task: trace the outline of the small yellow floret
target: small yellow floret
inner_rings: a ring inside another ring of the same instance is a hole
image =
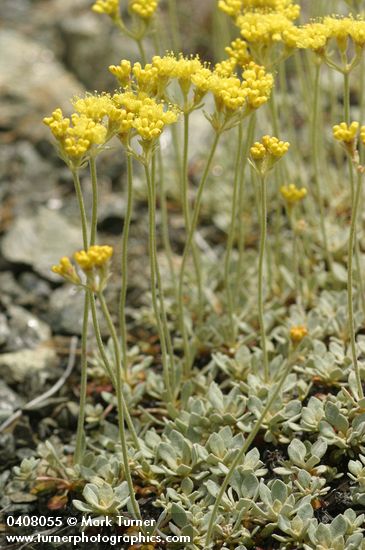
[[[107,14],[108,15],[113,19],[117,18],[119,15],[119,0],[97,0],[93,6],[92,5],[92,10],[97,13],[103,14]]]
[[[55,273],[67,280],[75,284],[80,284],[80,279],[76,272],[76,271],[69,258],[67,257],[62,257],[58,265],[54,265],[51,270]]]
[[[307,189],[303,187],[298,189],[294,184],[290,184],[285,186],[281,186],[280,191],[281,194],[287,203],[291,206],[302,200],[306,197],[307,193]]]
[[[295,326],[290,329],[290,338],[293,344],[296,345],[300,343],[304,338],[304,337],[308,335],[308,331],[306,327],[303,325],[297,325],[299,326]]]
[[[280,158],[286,154],[290,146],[289,142],[280,141],[277,137],[273,137],[266,135],[262,137],[262,142],[266,149],[269,154],[275,157]]]
[[[120,64],[119,66],[111,65],[109,67],[109,71],[117,78],[118,82],[123,88],[129,84],[131,77],[131,72],[132,70],[130,61],[126,60],[121,60]]]
[[[144,19],[148,19],[153,16],[157,8],[158,2],[155,0],[129,0],[129,7],[130,11],[134,13],[140,17]]]
[[[109,261],[113,253],[113,248],[110,246],[100,246],[96,245],[90,247],[87,251],[83,250],[75,253],[74,256],[75,260],[82,270],[86,272],[90,271],[96,267],[100,268],[106,265]]]
[[[256,142],[251,146],[250,150],[250,154],[253,160],[261,160],[265,157],[267,152],[264,146],[261,142]]]
[[[159,138],[165,126],[173,123],[177,121],[178,115],[176,111],[170,110],[164,110],[163,104],[159,104],[151,100],[143,102],[133,122],[133,126],[136,131],[144,141],[152,141]]]
[[[333,135],[336,140],[341,141],[345,143],[350,143],[354,141],[357,135],[359,127],[359,123],[355,121],[348,125],[344,122],[342,122],[338,125],[333,126]]]

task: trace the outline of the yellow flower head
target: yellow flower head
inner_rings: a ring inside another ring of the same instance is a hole
[[[81,159],[94,145],[100,145],[105,142],[107,131],[106,127],[83,114],[74,113],[71,117],[71,121],[69,118],[64,118],[61,109],[56,109],[52,114],[52,116],[44,118],[43,122],[47,125],[58,142],[62,153],[66,156],[73,160]]]
[[[144,142],[150,142],[159,138],[165,126],[173,123],[177,121],[178,115],[176,111],[172,110],[164,110],[164,105],[151,100],[145,100],[142,104],[133,122],[133,127]]]
[[[152,64],[146,64],[144,67],[138,62],[133,65],[132,72],[139,91],[146,94],[154,96],[157,94],[159,85],[158,72],[157,68],[152,66]]]
[[[290,184],[285,186],[281,186],[280,191],[281,194],[289,206],[292,206],[299,202],[305,198],[307,194],[307,189],[303,187],[298,189],[294,184]]]
[[[58,265],[54,265],[52,268],[52,271],[70,282],[77,285],[81,283],[80,279],[76,272],[75,268],[68,257],[62,257]]]
[[[158,3],[157,0],[129,0],[129,7],[130,11],[134,13],[143,19],[150,19],[154,14],[157,8]]]
[[[268,101],[274,83],[274,79],[271,73],[267,73],[263,67],[253,62],[250,62],[242,73],[243,79],[242,85],[247,94],[247,104],[250,109],[256,109]]]
[[[218,7],[227,14],[236,19],[240,14],[252,11],[264,13],[276,12],[284,15],[289,19],[293,20],[299,17],[300,11],[300,6],[292,3],[292,0],[218,0]]]
[[[97,13],[110,15],[109,16],[113,19],[115,19],[119,17],[119,0],[97,0],[92,7],[92,10]]]
[[[259,44],[270,45],[277,42],[283,41],[284,32],[293,27],[293,22],[280,12],[265,13],[250,12],[238,17],[237,24],[240,29],[241,35],[247,43],[251,43],[254,47]]]
[[[130,61],[126,60],[121,60],[120,64],[119,66],[111,65],[109,66],[109,70],[117,79],[120,86],[124,88],[130,83],[132,67]]]
[[[362,126],[360,132],[360,138],[363,145],[365,145],[365,126]]]
[[[75,253],[74,258],[77,263],[82,270],[87,273],[91,271],[95,268],[104,268],[109,263],[110,259],[113,254],[113,247],[105,245],[101,246],[95,245],[90,247],[87,251],[83,250]]]
[[[261,142],[255,142],[250,149],[250,155],[252,163],[256,170],[262,174],[268,172],[279,159],[286,154],[290,146],[288,142],[281,141],[276,137],[266,135],[262,137]]]
[[[226,47],[225,50],[230,59],[234,60],[238,66],[245,67],[252,59],[252,58],[248,50],[248,45],[245,41],[240,38],[238,38],[231,42],[230,46]]]
[[[355,121],[348,125],[344,122],[342,122],[338,125],[333,126],[333,135],[336,140],[346,143],[352,143],[356,139],[359,127],[359,123]]]
[[[290,329],[290,338],[292,342],[294,345],[298,345],[304,338],[304,337],[308,335],[308,331],[306,327],[303,325],[297,325],[299,326],[295,326]]]

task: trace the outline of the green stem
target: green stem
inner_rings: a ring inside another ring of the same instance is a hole
[[[172,43],[173,49],[176,53],[181,51],[181,44],[179,28],[179,22],[177,8],[177,4],[176,0],[168,0],[169,21],[171,25],[170,30],[171,28]]]
[[[97,316],[96,304],[94,295],[89,289],[89,296],[94,330],[98,347],[99,352],[104,364],[106,371],[112,382],[114,388],[117,392],[117,383],[116,374],[113,370],[108,359],[104,346],[101,335],[99,323]],[[122,393],[122,397],[124,413],[127,425],[130,432],[136,449],[140,451],[140,446],[136,432],[127,406],[126,405],[123,394]]]
[[[297,303],[303,303],[302,296],[302,291],[300,281],[300,272],[298,255],[297,236],[295,225],[295,221],[294,208],[289,206],[288,211],[288,215],[292,232],[292,253],[293,269],[295,285],[296,293],[296,299]]]
[[[158,172],[159,176],[158,181],[160,203],[162,236],[164,247],[168,261],[171,278],[173,286],[176,291],[176,277],[174,268],[172,247],[171,246],[169,231],[168,214],[167,202],[165,186],[164,172],[163,157],[162,159],[161,149],[159,148],[157,153],[158,157]]]
[[[146,55],[142,39],[136,39],[136,43],[138,48],[141,60],[142,65],[145,65],[146,63]]]
[[[127,348],[127,335],[125,313],[128,282],[128,247],[129,233],[133,210],[133,158],[127,153],[127,197],[122,238],[121,269],[122,281],[119,302],[119,324],[121,336],[123,368],[125,381],[128,381],[129,375]]]
[[[191,357],[187,332],[184,320],[183,286],[188,256],[191,248],[199,218],[201,202],[203,193],[218,144],[222,132],[216,132],[207,161],[204,172],[200,181],[196,198],[192,221],[184,248],[179,278],[178,293],[179,300],[178,301],[180,328],[183,337],[184,353],[184,359],[185,375],[189,376],[191,368]]]
[[[356,191],[352,198],[352,208],[350,234],[348,250],[348,277],[347,284],[348,306],[348,318],[350,337],[352,356],[358,390],[359,397],[361,400],[364,396],[362,387],[360,367],[357,358],[355,332],[355,328],[353,306],[353,257],[356,240],[356,225],[358,213],[358,208],[360,200],[362,185],[361,174],[358,174],[356,189]]]
[[[127,445],[124,426],[124,407],[125,405],[123,397],[122,379],[123,375],[121,361],[121,356],[118,337],[106,303],[102,292],[97,293],[103,314],[105,318],[112,338],[114,349],[116,365],[116,390],[117,396],[118,418],[120,437],[125,475],[129,490],[131,503],[135,517],[141,520],[141,515],[138,503],[136,499],[133,484],[129,463]]]
[[[160,312],[157,294],[157,286],[161,292],[159,281],[159,273],[157,255],[156,232],[156,222],[155,218],[156,206],[154,183],[152,180],[148,164],[144,164],[147,185],[148,195],[149,225],[149,250],[151,281],[151,288],[152,302],[156,320],[157,327],[161,348],[164,381],[167,394],[166,397],[170,403],[174,403],[174,400],[170,377],[170,371],[166,341],[165,330],[168,332],[168,327],[164,327]],[[163,298],[160,294],[160,306],[163,305]]]
[[[98,186],[97,181],[96,160],[93,154],[90,158],[90,169],[92,188],[92,210],[91,225],[90,242],[90,246],[96,245],[97,224],[98,202]]]
[[[250,117],[247,133],[247,137],[244,149],[242,155],[242,161],[240,170],[239,193],[238,223],[239,227],[238,246],[239,253],[237,274],[235,286],[237,301],[239,298],[243,271],[244,269],[245,234],[245,225],[241,218],[244,211],[245,203],[245,170],[247,163],[249,149],[253,142],[253,138],[255,130],[256,120],[255,112]]]
[[[239,176],[240,174],[243,134],[243,123],[241,122],[238,127],[238,131],[237,146],[235,166],[231,212],[231,220],[228,234],[224,266],[224,276],[227,302],[230,325],[232,341],[233,343],[236,336],[236,332],[234,320],[234,304],[230,279],[230,271],[231,259],[236,229],[238,204],[239,186],[240,180]]]
[[[265,326],[264,317],[264,263],[267,234],[267,196],[266,181],[264,176],[260,175],[260,192],[261,196],[260,227],[259,263],[258,270],[258,310],[260,329],[262,351],[263,355],[264,373],[265,381],[268,382],[270,377],[268,355],[267,351]]]
[[[182,201],[184,220],[187,235],[189,234],[191,225],[189,195],[188,182],[189,184],[188,169],[189,143],[189,129],[190,113],[184,113],[184,129],[183,152],[182,177]],[[199,319],[202,320],[204,311],[204,300],[202,280],[202,271],[199,253],[194,238],[191,244],[193,259],[197,282],[198,292],[198,305]]]
[[[314,174],[314,181],[319,208],[320,218],[320,223],[323,245],[324,251],[328,266],[331,272],[333,271],[333,260],[329,249],[325,222],[323,197],[321,189],[319,169],[318,148],[318,128],[319,123],[318,119],[319,109],[320,83],[320,70],[321,66],[317,61],[315,72],[313,107],[311,126],[311,133],[312,151]]]
[[[268,412],[277,399],[284,383],[290,372],[293,362],[292,360],[288,359],[288,363],[283,373],[265,407],[246,440],[244,444],[238,453],[230,467],[222,483],[210,516],[205,542],[205,547],[206,549],[210,548],[210,544],[220,504],[233,474],[241,462],[243,457],[248,450],[254,440],[262,425]]]
[[[87,387],[87,335],[88,327],[89,305],[88,297],[85,294],[81,344],[81,369],[80,392],[79,414],[78,419],[76,435],[76,443],[74,459],[75,463],[79,464],[82,461],[84,445],[84,426],[86,399]],[[86,213],[79,176],[78,169],[72,172],[79,208],[81,221],[83,242],[84,249],[87,250],[88,246],[88,234]]]

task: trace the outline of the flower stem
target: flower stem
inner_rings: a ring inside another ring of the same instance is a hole
[[[121,271],[122,279],[119,302],[119,323],[121,338],[123,367],[125,380],[128,381],[129,375],[127,348],[127,335],[125,314],[128,279],[128,245],[129,233],[133,209],[133,160],[131,156],[127,154],[127,197],[122,238],[121,267]]]
[[[353,305],[353,261],[354,247],[356,250],[356,225],[358,213],[358,208],[360,201],[362,186],[362,180],[360,172],[358,175],[355,194],[352,195],[352,207],[350,233],[348,252],[348,277],[347,284],[348,306],[348,318],[350,337],[352,356],[358,390],[359,397],[361,400],[364,396],[361,379],[360,367],[357,358],[355,333],[355,329]]]
[[[117,390],[117,383],[116,374],[113,370],[108,359],[104,346],[101,335],[100,328],[98,320],[95,299],[94,294],[89,290],[89,296],[94,330],[99,351],[100,355],[102,359],[106,370],[112,382],[114,388]],[[123,408],[126,421],[128,428],[130,431],[136,449],[140,451],[140,446],[136,432],[129,412],[125,402],[123,394],[122,393]]]
[[[270,376],[269,369],[269,365],[266,340],[266,336],[264,316],[264,263],[267,235],[267,193],[265,176],[260,175],[260,193],[261,197],[260,212],[260,236],[259,255],[258,278],[258,311],[260,328],[262,352],[263,356],[264,373],[265,381],[269,381]]]
[[[85,294],[82,330],[81,347],[81,368],[80,391],[80,395],[79,412],[76,435],[76,444],[74,458],[74,462],[78,464],[81,463],[83,454],[84,444],[84,426],[86,399],[87,387],[87,337],[89,310],[89,300],[87,295]],[[72,172],[79,208],[81,221],[83,242],[84,249],[87,250],[88,246],[88,234],[86,213],[79,176],[78,169]]]
[[[260,416],[257,420],[254,426],[241,449],[239,451],[229,469],[222,483],[218,494],[215,499],[215,503],[210,516],[205,542],[205,548],[208,550],[213,533],[214,526],[220,505],[225,492],[233,474],[251,445],[260,429],[264,421],[267,414],[276,400],[289,373],[293,364],[293,361],[289,357],[287,365],[283,371],[282,375],[273,391],[272,395],[268,399],[267,403]]]
[[[141,519],[141,515],[138,503],[136,499],[133,484],[129,463],[127,445],[124,427],[124,407],[125,405],[122,392],[122,383],[123,375],[122,370],[120,349],[117,334],[102,292],[98,292],[97,296],[99,300],[103,314],[106,320],[111,336],[113,342],[116,365],[116,388],[118,411],[118,419],[121,445],[124,467],[124,471],[129,490],[131,503],[134,513],[136,518]]]
[[[226,295],[232,342],[234,342],[236,335],[234,320],[234,307],[231,284],[230,281],[230,267],[236,227],[237,217],[240,174],[243,134],[243,123],[241,122],[238,127],[237,147],[235,165],[235,166],[232,201],[231,208],[231,221],[228,234],[224,266],[224,275]]]
[[[182,181],[182,202],[184,219],[187,235],[189,234],[191,225],[190,208],[188,194],[188,184],[189,180],[188,173],[189,139],[189,129],[190,113],[184,113],[184,129],[183,152]],[[199,319],[202,320],[204,309],[204,303],[202,281],[201,263],[200,260],[199,253],[194,238],[191,243],[191,247],[198,288],[198,303]]]
[[[96,160],[93,154],[90,158],[90,169],[92,188],[92,212],[91,223],[90,242],[90,246],[94,246],[96,242],[97,226],[98,200],[98,186],[97,181]]]
[[[218,144],[221,134],[220,132],[216,132],[204,171],[199,184],[194,209],[193,216],[183,253],[183,254],[179,277],[178,294],[179,299],[178,301],[180,328],[183,339],[184,351],[184,373],[187,378],[190,374],[192,358],[190,352],[188,337],[184,320],[183,286],[186,267],[189,252],[191,248],[199,217],[202,198],[203,193]]]
[[[324,203],[320,185],[318,139],[318,128],[319,124],[318,120],[320,88],[320,71],[321,65],[317,62],[315,70],[314,92],[311,128],[311,135],[312,151],[314,174],[314,181],[319,208],[320,218],[320,224],[322,237],[322,241],[325,255],[328,267],[332,273],[333,270],[333,260],[328,245],[327,233],[325,224],[324,209]]]
[[[164,381],[167,394],[166,397],[170,403],[174,403],[174,400],[170,376],[170,367],[168,357],[166,338],[166,333],[168,333],[168,327],[166,326],[166,319],[164,314],[164,310],[162,293],[160,276],[157,257],[156,230],[156,219],[155,221],[156,205],[155,186],[147,163],[144,164],[147,185],[148,195],[149,223],[149,251],[151,279],[151,286],[152,302],[156,320],[158,333],[161,347],[162,361]],[[158,288],[160,300],[158,302],[157,289]],[[162,307],[162,318],[160,314],[160,307]]]

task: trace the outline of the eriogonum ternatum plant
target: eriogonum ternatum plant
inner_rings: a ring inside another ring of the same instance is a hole
[[[150,0],[96,0],[92,11],[107,15],[123,36],[138,43],[140,59],[116,59],[110,67],[116,90],[72,97],[70,113],[57,108],[44,121],[53,135],[58,154],[72,173],[81,221],[80,250],[68,252],[51,270],[85,296],[81,352],[80,408],[72,473],[73,481],[82,479],[83,494],[75,502],[76,509],[90,514],[118,514],[124,508],[140,520],[147,495],[163,511],[155,531],[191,536],[187,549],[276,547],[281,548],[333,548],[362,547],[362,516],[351,508],[363,503],[363,455],[365,451],[364,344],[365,295],[363,281],[363,241],[361,215],[365,128],[351,121],[351,100],[355,98],[359,121],[365,117],[365,20],[355,15],[329,15],[298,21],[302,6],[289,0],[219,0],[215,23],[225,38],[222,58],[206,61],[203,56],[160,46],[161,14],[166,6]],[[112,147],[125,157],[123,230],[112,246],[99,244],[98,227],[99,186],[97,172]],[[132,220],[142,225],[149,270],[141,307],[126,307],[130,276],[129,249]],[[56,479],[63,470],[51,445],[39,449],[41,464],[26,461],[16,474],[24,484],[35,481],[33,471],[49,462]],[[97,367],[110,379],[111,392],[102,392],[108,407],[88,404],[87,381]],[[329,518],[327,528],[320,521],[335,491],[353,500]],[[117,407],[118,442],[106,416]],[[170,31],[173,43],[182,42],[177,18]],[[84,195],[90,179],[92,202],[90,213],[85,205]],[[168,0],[169,15],[176,14],[176,0]],[[119,294],[115,309],[109,301],[117,286]],[[196,140],[196,123],[207,132]],[[143,322],[143,343],[135,345]],[[98,440],[90,426],[104,430]],[[89,316],[92,321],[93,339],[88,338]],[[147,209],[135,208],[135,196]],[[348,463],[350,474],[346,477],[341,468]],[[225,28],[227,14],[235,25]],[[328,139],[329,125],[333,126],[333,140]],[[338,86],[334,71],[342,75]]]

